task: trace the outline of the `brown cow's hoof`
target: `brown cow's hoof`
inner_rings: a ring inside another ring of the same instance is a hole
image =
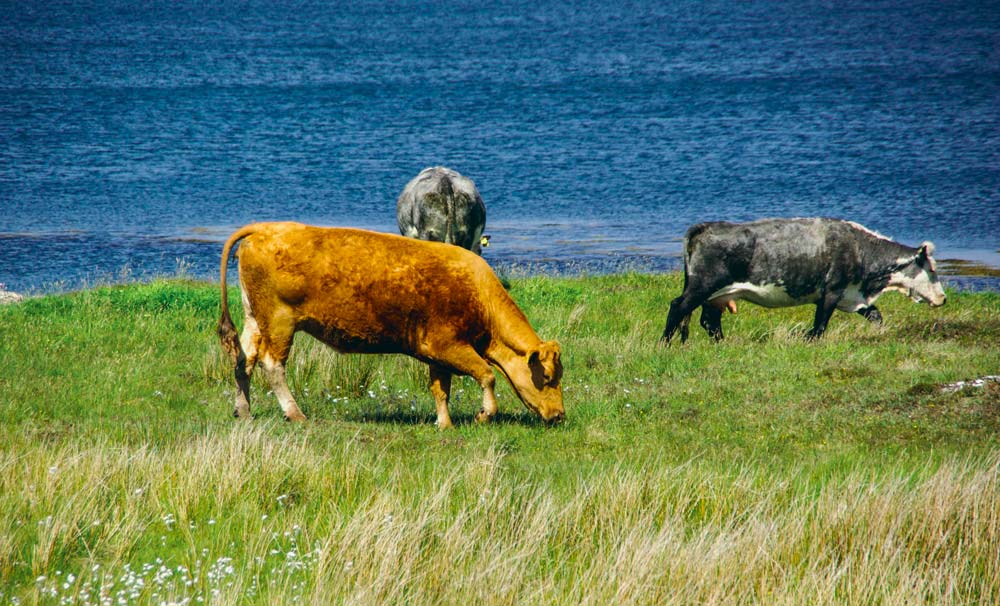
[[[306,420],[305,415],[297,411],[292,413],[286,414],[284,417],[286,421],[291,422],[302,422]]]
[[[478,423],[484,423],[488,422],[492,419],[493,415],[488,414],[485,410],[480,410],[475,416],[475,421]]]

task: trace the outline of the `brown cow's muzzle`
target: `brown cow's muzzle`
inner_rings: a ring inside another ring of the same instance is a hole
[[[544,419],[547,425],[554,426],[560,424],[564,421],[566,416],[564,411],[560,411],[547,418]]]

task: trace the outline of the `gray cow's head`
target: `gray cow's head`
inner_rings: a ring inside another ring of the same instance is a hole
[[[935,307],[944,305],[946,301],[945,293],[936,273],[936,264],[933,258],[934,246],[931,242],[924,242],[919,248],[915,257],[902,265],[890,276],[890,288],[903,292],[915,302],[926,302]]]

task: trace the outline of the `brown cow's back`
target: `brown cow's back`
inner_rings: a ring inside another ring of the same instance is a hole
[[[537,338],[492,271],[480,257],[453,245],[418,241],[400,236],[345,228],[321,228],[292,223],[266,224],[243,240],[239,251],[240,278],[256,318],[288,318],[296,326],[341,351],[379,353],[402,352],[423,356],[437,341],[457,339],[471,344],[482,353],[488,345],[492,318],[497,310],[507,316],[513,311],[519,318],[506,318],[522,324]]]

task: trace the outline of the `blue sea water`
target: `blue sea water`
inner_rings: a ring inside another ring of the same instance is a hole
[[[822,215],[852,219],[909,244],[933,239],[941,257],[975,259],[1000,267],[1000,2],[745,1],[606,2],[304,2],[260,1],[44,2],[3,0],[0,10],[0,279],[9,289],[42,292],[178,271],[214,279],[222,240],[238,225],[259,220],[290,220],[395,231],[395,200],[405,183],[427,165],[447,165],[475,180],[488,206],[486,259],[499,266],[544,271],[670,270],[678,267],[681,235],[695,221]]]

